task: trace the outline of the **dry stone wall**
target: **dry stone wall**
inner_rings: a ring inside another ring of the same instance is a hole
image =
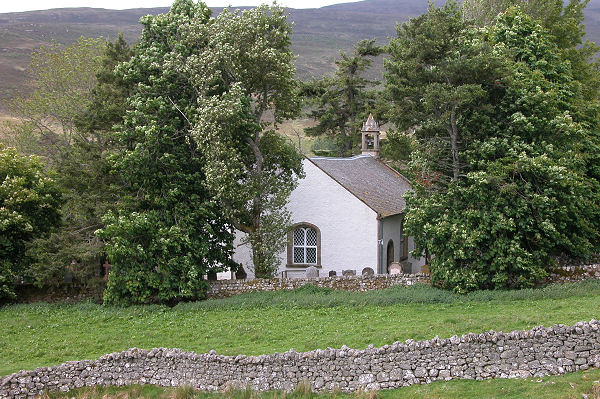
[[[548,280],[553,283],[576,282],[591,279],[600,279],[600,264],[589,264],[587,265],[579,265],[563,266],[555,270],[550,276]]]
[[[163,386],[189,385],[202,390],[211,391],[249,387],[256,390],[290,390],[302,382],[309,382],[315,391],[341,390],[346,392],[360,390],[375,390],[427,383],[438,380],[531,377],[559,374],[600,366],[600,322],[594,320],[569,326],[537,327],[527,331],[491,332],[415,342],[411,340],[377,348],[371,346],[363,351],[345,347],[300,353],[292,350],[281,354],[254,356],[223,356],[216,353],[198,354],[175,349],[131,350],[106,355],[95,361],[71,361],[58,366],[18,372],[0,379],[0,398],[29,398],[45,390],[66,391],[82,386],[104,385],[153,384]]]
[[[366,291],[386,288],[397,285],[408,286],[420,283],[430,284],[430,274],[420,273],[415,274],[373,275],[351,275],[324,277],[283,279],[278,278],[268,279],[236,280],[227,280],[211,281],[207,294],[207,298],[223,298],[245,293],[264,291],[291,290],[309,284],[321,287],[326,287],[338,290],[359,291]],[[600,264],[591,264],[587,265],[563,266],[552,272],[546,282],[551,283],[559,283],[580,281],[590,279],[600,279]]]
[[[268,279],[236,280],[227,280],[211,281],[210,287],[207,293],[207,298],[222,298],[244,293],[263,291],[290,290],[309,284],[321,287],[326,287],[338,290],[359,291],[364,291],[387,288],[396,285],[408,286],[418,283],[430,283],[429,274],[397,274],[395,275],[341,276],[289,279],[282,279],[278,278]]]

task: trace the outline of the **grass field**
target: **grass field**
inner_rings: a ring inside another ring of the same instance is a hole
[[[222,354],[265,354],[290,350],[305,351],[319,348],[348,346],[354,348],[364,348],[370,344],[378,346],[408,339],[419,340],[475,332],[526,329],[539,325],[568,324],[600,317],[600,281],[590,281],[543,289],[508,292],[482,292],[466,296],[459,296],[426,286],[394,288],[364,293],[337,292],[309,287],[297,291],[248,294],[228,299],[181,304],[175,307],[147,306],[120,308],[87,303],[77,304],[35,304],[3,306],[0,310],[0,376],[20,370],[57,364],[70,360],[95,359],[103,354],[132,348],[175,347],[188,351],[205,352],[213,349]]]

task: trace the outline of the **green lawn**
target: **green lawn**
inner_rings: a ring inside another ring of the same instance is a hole
[[[304,392],[295,392],[287,395],[280,392],[265,393],[261,394],[245,391],[229,392],[218,394],[211,394],[195,392],[188,388],[173,389],[148,386],[136,386],[124,388],[100,388],[86,389],[51,395],[52,399],[66,398],[89,399],[129,398],[166,399],[317,399],[442,399],[515,399],[530,398],[543,399],[574,398],[600,399],[600,370],[595,369],[566,375],[532,379],[502,379],[479,381],[458,380],[447,382],[437,382],[427,385],[418,385],[374,393],[363,393],[347,395],[334,393],[318,395]]]
[[[408,339],[419,340],[475,332],[526,329],[539,325],[568,324],[600,317],[600,281],[595,281],[519,292],[484,292],[462,297],[426,286],[406,288],[398,287],[386,290],[363,293],[334,292],[324,289],[305,288],[292,292],[250,294],[224,300],[215,300],[184,304],[171,308],[159,306],[142,306],[122,308],[90,304],[45,304],[13,305],[0,308],[0,376],[20,370],[57,364],[70,360],[95,359],[103,354],[132,348],[175,347],[190,351],[205,352],[213,349],[222,354],[265,354],[290,350],[305,351],[319,348],[348,346],[355,348],[364,348],[371,343],[378,346]]]

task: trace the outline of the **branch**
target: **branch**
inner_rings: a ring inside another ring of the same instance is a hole
[[[245,233],[250,234],[254,232],[255,228],[251,226],[241,223],[239,219],[232,215],[234,214],[234,213],[232,205],[227,201],[221,201],[222,206],[226,209],[230,217],[230,220],[236,229]]]
[[[184,118],[191,127],[192,125],[188,118],[187,117],[173,101],[169,96],[168,98],[171,103],[176,109]]]
[[[248,137],[246,141],[252,150],[254,154],[256,159],[255,174],[260,174],[262,171],[263,166],[264,162],[264,158],[260,149],[255,141]]]

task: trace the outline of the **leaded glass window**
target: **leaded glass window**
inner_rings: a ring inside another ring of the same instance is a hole
[[[293,233],[293,251],[292,255],[294,264],[317,264],[317,246],[318,242],[316,230],[310,227],[297,227]]]

